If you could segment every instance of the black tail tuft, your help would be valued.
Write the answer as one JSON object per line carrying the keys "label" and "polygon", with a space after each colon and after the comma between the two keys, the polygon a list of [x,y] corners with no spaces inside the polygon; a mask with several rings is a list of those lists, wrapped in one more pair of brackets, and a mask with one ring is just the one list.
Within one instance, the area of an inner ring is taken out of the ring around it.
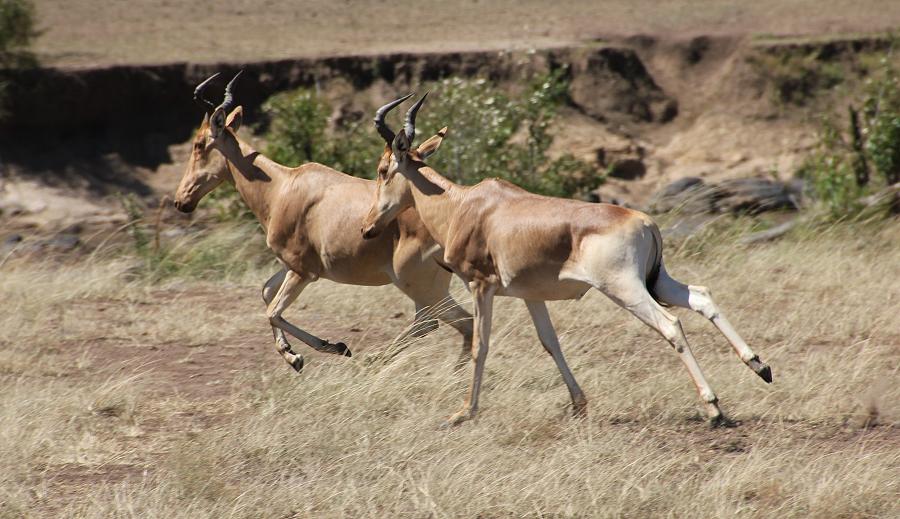
{"label": "black tail tuft", "polygon": [[654,299],[661,304],[664,304],[659,301],[659,298],[655,292],[654,288],[659,276],[662,263],[662,249],[663,247],[662,238],[658,227],[654,222],[651,226],[651,231],[654,239],[655,253],[654,261],[647,275],[645,282],[648,291]]}

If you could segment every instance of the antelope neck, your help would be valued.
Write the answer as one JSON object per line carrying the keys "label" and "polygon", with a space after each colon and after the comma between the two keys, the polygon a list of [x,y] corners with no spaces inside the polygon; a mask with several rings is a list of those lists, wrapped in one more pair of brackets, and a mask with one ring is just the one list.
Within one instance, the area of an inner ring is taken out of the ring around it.
{"label": "antelope neck", "polygon": [[446,246],[451,219],[466,188],[456,184],[442,176],[434,170],[421,162],[414,162],[410,168],[411,173],[406,176],[413,186],[412,192],[414,203],[422,221],[432,236],[442,247]]}
{"label": "antelope neck", "polygon": [[230,129],[226,129],[221,138],[222,143],[218,147],[220,152],[225,156],[228,168],[235,186],[241,197],[263,226],[267,229],[272,202],[271,198],[281,183],[285,168],[258,152],[253,147],[239,139]]}

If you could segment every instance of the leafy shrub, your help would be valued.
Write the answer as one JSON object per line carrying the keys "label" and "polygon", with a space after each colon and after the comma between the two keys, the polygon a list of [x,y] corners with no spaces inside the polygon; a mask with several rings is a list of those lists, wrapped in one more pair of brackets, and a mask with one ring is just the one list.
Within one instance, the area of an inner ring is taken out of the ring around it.
{"label": "leafy shrub", "polygon": [[431,162],[438,171],[461,184],[473,184],[485,178],[503,178],[533,192],[556,196],[573,196],[585,193],[603,181],[603,174],[592,165],[567,154],[555,159],[549,157],[548,150],[553,142],[549,127],[566,96],[567,84],[564,78],[565,70],[561,69],[533,79],[521,95],[510,97],[485,80],[446,79],[434,85],[434,99],[420,115],[418,126],[426,137],[444,125],[451,127],[449,136]]}
{"label": "leafy shrub", "polygon": [[[471,184],[490,177],[505,178],[531,191],[559,196],[574,196],[590,190],[603,180],[603,175],[593,166],[570,155],[551,159],[547,152],[554,139],[548,130],[558,107],[565,99],[567,88],[563,69],[534,79],[520,96],[509,96],[485,80],[446,79],[430,86],[434,92],[418,120],[419,135],[427,137],[445,125],[451,126],[451,133],[439,152],[430,161],[436,169],[457,182]],[[267,154],[274,160],[291,166],[312,160],[359,177],[372,178],[384,144],[372,128],[369,117],[344,122],[329,130],[328,117],[332,110],[325,101],[307,88],[273,96],[262,108],[270,117]],[[402,109],[391,116],[398,121],[402,117]]]}
{"label": "leafy shrub", "polygon": [[[816,198],[824,205],[832,218],[854,217],[866,206],[862,202],[862,196],[900,182],[900,78],[888,55],[880,59],[880,68],[867,80],[862,101],[862,109],[859,114],[851,107],[848,129],[844,130],[827,117],[823,119],[818,147],[806,162],[801,171],[810,181]],[[895,194],[888,204],[889,209],[896,210],[898,203]]]}
{"label": "leafy shrub", "polygon": [[856,214],[860,208],[859,200],[864,188],[858,185],[855,173],[853,161],[854,156],[843,139],[842,132],[826,117],[822,123],[817,150],[809,157],[801,170],[801,175],[809,179],[814,196],[825,208],[831,218],[835,219]]}
{"label": "leafy shrub", "polygon": [[267,135],[268,145],[266,151],[268,156],[279,163],[294,166],[309,162],[318,162],[343,172],[364,178],[373,178],[378,159],[384,146],[371,128],[370,119],[352,121],[332,130],[328,129],[328,120],[332,111],[330,106],[313,91],[308,89],[299,89],[293,91],[277,94],[264,103],[263,110],[271,121]]}
{"label": "leafy shrub", "polygon": [[900,76],[889,58],[885,56],[881,60],[880,74],[867,82],[866,96],[863,102],[863,113],[866,127],[864,132],[867,136],[865,150],[877,172],[888,185],[900,182]]}

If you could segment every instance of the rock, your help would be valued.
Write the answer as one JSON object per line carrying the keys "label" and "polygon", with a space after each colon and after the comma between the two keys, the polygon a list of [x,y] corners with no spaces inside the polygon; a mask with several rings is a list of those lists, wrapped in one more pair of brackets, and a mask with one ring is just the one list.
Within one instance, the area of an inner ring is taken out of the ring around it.
{"label": "rock", "polygon": [[707,186],[702,179],[695,177],[686,177],[671,182],[654,195],[650,204],[651,212],[659,213],[676,211],[692,214],[699,214],[715,212],[714,190]]}
{"label": "rock", "polygon": [[723,181],[714,186],[715,192],[715,205],[719,212],[741,213],[746,212],[753,214],[771,210],[786,209],[796,209],[797,205],[788,188],[784,183],[764,178],[744,178]]}
{"label": "rock", "polygon": [[727,180],[714,184],[708,184],[698,177],[685,177],[669,184],[655,194],[650,206],[651,211],[658,213],[676,211],[688,214],[719,213],[749,213],[754,214],[771,210],[799,208],[797,201],[799,194],[794,191],[803,188],[764,178],[747,178]]}

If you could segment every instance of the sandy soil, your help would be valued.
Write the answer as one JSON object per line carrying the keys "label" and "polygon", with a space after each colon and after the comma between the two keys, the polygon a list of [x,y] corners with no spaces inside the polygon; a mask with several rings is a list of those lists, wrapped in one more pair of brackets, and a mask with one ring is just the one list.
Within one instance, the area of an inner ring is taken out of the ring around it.
{"label": "sandy soil", "polygon": [[900,25],[900,3],[890,0],[817,0],[736,2],[723,0],[691,1],[616,0],[600,2],[588,0],[453,0],[437,2],[366,0],[311,0],[301,3],[279,0],[239,0],[190,2],[145,0],[114,2],[98,0],[35,0],[43,33],[34,47],[43,63],[62,66],[95,66],[138,63],[250,61],[296,57],[407,52],[543,47],[638,34],[668,35],[793,36],[882,31]]}

